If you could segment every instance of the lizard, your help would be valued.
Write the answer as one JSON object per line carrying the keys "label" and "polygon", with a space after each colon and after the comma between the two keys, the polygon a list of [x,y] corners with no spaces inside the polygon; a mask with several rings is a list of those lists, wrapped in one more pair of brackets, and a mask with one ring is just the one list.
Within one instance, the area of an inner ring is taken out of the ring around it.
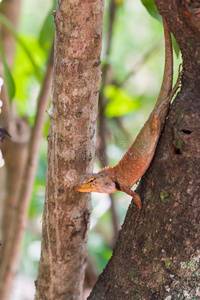
{"label": "lizard", "polygon": [[140,131],[133,143],[116,166],[112,167],[106,167],[102,169],[97,173],[89,174],[85,175],[79,185],[78,192],[82,192],[115,193],[113,192],[121,191],[133,197],[139,211],[141,210],[142,206],[140,196],[130,188],[140,179],[147,170],[154,156],[158,141],[163,128],[169,111],[170,103],[175,93],[179,86],[181,75],[180,69],[177,81],[172,89],[173,79],[173,54],[171,34],[165,19],[162,17],[163,22],[165,45],[165,59],[163,79],[160,91],[155,105],[148,119]]}

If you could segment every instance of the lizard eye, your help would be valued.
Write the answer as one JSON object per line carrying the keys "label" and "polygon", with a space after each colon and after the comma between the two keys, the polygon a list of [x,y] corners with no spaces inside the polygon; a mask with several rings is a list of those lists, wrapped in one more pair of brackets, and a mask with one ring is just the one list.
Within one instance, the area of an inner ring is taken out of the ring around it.
{"label": "lizard eye", "polygon": [[90,178],[89,183],[91,183],[95,181],[94,177],[93,179],[91,179]]}
{"label": "lizard eye", "polygon": [[104,181],[104,185],[108,185],[108,182],[106,181]]}

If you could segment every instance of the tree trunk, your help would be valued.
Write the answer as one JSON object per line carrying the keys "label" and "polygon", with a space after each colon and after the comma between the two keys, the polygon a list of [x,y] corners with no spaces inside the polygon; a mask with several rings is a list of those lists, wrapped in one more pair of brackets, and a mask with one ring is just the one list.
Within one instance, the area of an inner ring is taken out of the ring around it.
{"label": "tree trunk", "polygon": [[83,174],[87,173],[92,171],[94,152],[94,139],[96,126],[98,95],[101,76],[100,69],[100,60],[104,4],[104,0],[77,0],[73,1],[59,0],[57,10],[54,14],[56,34],[55,43],[55,53],[52,102],[48,113],[50,117],[50,129],[48,137],[48,163],[46,197],[43,219],[42,246],[41,257],[36,285],[36,294],[35,299],[73,299],[77,300],[82,298],[82,290],[87,252],[87,239],[91,209],[90,195],[77,192],[77,186]]}
{"label": "tree trunk", "polygon": [[138,221],[134,221],[136,209],[133,201],[129,208],[112,257],[104,271],[100,277],[88,299],[141,299],[145,300],[154,299],[200,299],[200,285],[199,281],[200,271],[200,248],[199,221],[200,213],[199,192],[200,140],[199,136],[200,126],[199,118],[200,110],[200,87],[199,83],[200,77],[200,11],[198,2],[174,0],[163,1],[155,0],[159,11],[164,16],[180,47],[183,58],[183,66],[182,87],[172,106],[153,161],[147,172],[143,177],[137,190],[143,201],[143,209]]}

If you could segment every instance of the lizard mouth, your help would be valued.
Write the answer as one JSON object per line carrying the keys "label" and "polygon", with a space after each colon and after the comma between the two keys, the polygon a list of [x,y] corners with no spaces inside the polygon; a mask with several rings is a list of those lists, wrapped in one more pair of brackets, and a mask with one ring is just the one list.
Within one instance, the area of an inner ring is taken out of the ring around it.
{"label": "lizard mouth", "polygon": [[79,186],[77,190],[77,191],[82,192],[91,192],[92,188],[91,190],[91,187],[86,184],[83,184]]}

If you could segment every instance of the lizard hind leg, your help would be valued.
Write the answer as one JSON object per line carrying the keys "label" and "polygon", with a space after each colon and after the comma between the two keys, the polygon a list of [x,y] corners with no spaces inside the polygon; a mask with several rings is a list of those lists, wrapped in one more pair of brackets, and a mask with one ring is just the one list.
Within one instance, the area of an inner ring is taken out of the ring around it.
{"label": "lizard hind leg", "polygon": [[133,214],[132,218],[134,219],[134,223],[136,224],[141,213],[142,206],[141,199],[139,195],[139,194],[134,191],[130,190],[130,194],[128,194],[132,196],[135,203],[137,207],[137,211]]}
{"label": "lizard hind leg", "polygon": [[171,97],[169,96],[155,109],[157,110],[153,111],[151,127],[151,129],[155,132],[160,135],[160,131],[162,130],[162,127],[165,122],[165,120],[168,114],[170,106]]}
{"label": "lizard hind leg", "polygon": [[170,103],[178,88],[179,89],[181,86],[181,78],[182,74],[181,65],[179,67],[179,72],[177,80],[174,86],[169,95],[153,112],[153,118],[151,128],[152,126],[153,131],[159,132],[163,125],[167,116],[170,107]]}
{"label": "lizard hind leg", "polygon": [[183,72],[182,68],[182,64],[179,65],[178,76],[176,82],[172,90],[171,91],[170,96],[169,94],[170,100],[171,101],[176,92],[180,87],[181,89],[181,79]]}

